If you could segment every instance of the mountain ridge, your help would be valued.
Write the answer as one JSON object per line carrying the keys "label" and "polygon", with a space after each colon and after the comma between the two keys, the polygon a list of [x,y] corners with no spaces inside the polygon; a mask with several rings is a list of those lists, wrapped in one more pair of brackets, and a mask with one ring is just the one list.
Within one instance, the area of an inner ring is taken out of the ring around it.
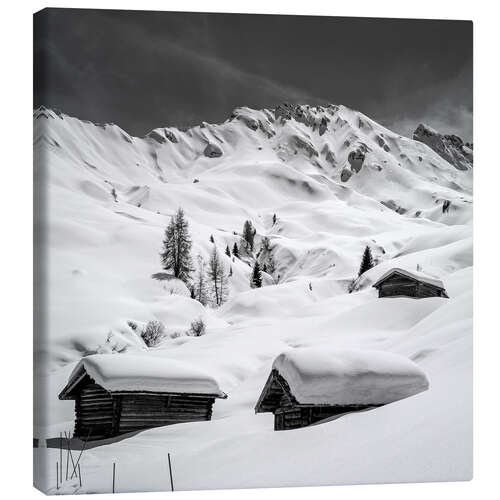
{"label": "mountain ridge", "polygon": [[[112,122],[99,123],[86,120],[80,120],[86,123],[91,123],[99,127],[113,126],[118,127],[127,137],[150,138],[162,144],[167,141],[178,143],[175,132],[185,133],[198,127],[202,128],[218,126],[234,120],[240,120],[250,129],[254,131],[261,130],[270,137],[274,134],[269,129],[263,127],[263,121],[252,117],[252,114],[264,113],[267,119],[272,121],[280,119],[284,121],[293,119],[310,127],[314,132],[317,128],[320,136],[328,131],[328,125],[336,112],[343,108],[349,109],[342,105],[334,104],[317,105],[301,104],[291,104],[286,102],[277,105],[273,108],[254,109],[244,106],[234,108],[227,120],[221,123],[211,123],[203,122],[199,124],[187,127],[180,127],[173,125],[154,128],[142,136],[132,136],[122,128]],[[420,123],[412,134],[412,138],[427,145],[447,161],[459,169],[472,168],[472,143],[464,142],[459,136],[452,134],[442,134],[426,124]],[[33,115],[35,119],[41,116],[48,118],[53,113],[60,118],[67,117],[76,118],[66,114],[59,110],[42,105],[34,109]],[[350,110],[361,115],[367,117],[357,110]],[[455,149],[451,154],[447,149],[451,147]],[[364,123],[360,117],[360,124]],[[458,154],[461,158],[455,158]]]}
{"label": "mountain ridge", "polygon": [[[189,129],[162,127],[154,129],[142,138],[134,137],[113,123],[103,124],[81,120],[44,107],[38,108],[34,113],[35,123],[42,117],[64,122],[65,126],[51,125],[35,127],[35,141],[43,137],[62,148],[68,142],[84,165],[94,165],[104,157],[108,166],[118,168],[114,159],[127,153],[127,158],[121,158],[121,172],[116,172],[120,178],[128,171],[133,176],[133,186],[139,176],[132,172],[134,166],[146,166],[163,182],[178,182],[197,179],[203,174],[228,162],[234,165],[244,162],[253,163],[256,170],[265,163],[280,164],[308,177],[304,185],[311,186],[323,177],[365,195],[376,198],[378,202],[402,215],[408,213],[418,217],[433,206],[429,203],[452,204],[452,211],[468,202],[472,191],[472,178],[467,172],[472,168],[472,164],[456,166],[453,161],[420,140],[408,139],[381,126],[365,115],[341,105],[317,106],[283,104],[273,109],[254,110],[247,107],[235,108],[229,118],[221,124],[202,123]],[[421,198],[415,199],[414,192],[422,183],[438,185],[440,193],[429,186],[425,188],[427,199],[431,189],[434,193],[422,207]],[[100,146],[96,157],[96,148],[85,149],[86,157],[82,157],[83,149],[78,147],[78,142]],[[286,169],[273,177],[287,177]],[[391,182],[398,184],[399,189],[390,189]]]}

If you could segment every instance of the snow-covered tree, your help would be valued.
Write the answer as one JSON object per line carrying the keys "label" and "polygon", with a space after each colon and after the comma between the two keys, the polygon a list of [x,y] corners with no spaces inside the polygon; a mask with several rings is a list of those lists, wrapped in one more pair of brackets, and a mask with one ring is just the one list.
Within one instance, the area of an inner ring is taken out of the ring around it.
{"label": "snow-covered tree", "polygon": [[209,299],[208,288],[206,264],[202,256],[198,254],[197,259],[197,267],[195,273],[193,285],[192,290],[193,294],[193,298],[199,302],[203,305],[207,304]]}
{"label": "snow-covered tree", "polygon": [[166,270],[172,272],[175,277],[188,284],[191,279],[192,268],[191,251],[192,243],[189,231],[188,223],[185,217],[183,209],[179,208],[176,213],[171,219],[169,224],[165,232],[165,236],[163,242],[163,248],[160,254],[162,267]]}
{"label": "snow-covered tree", "polygon": [[212,303],[216,306],[222,305],[227,299],[229,291],[228,286],[228,280],[224,266],[224,265],[218,254],[217,247],[214,245],[213,249],[210,256],[208,264],[209,291],[211,296]]}
{"label": "snow-covered tree", "polygon": [[258,288],[262,287],[262,277],[259,262],[257,261],[256,260],[252,272],[250,284],[252,288]]}
{"label": "snow-covered tree", "polygon": [[273,248],[268,237],[262,237],[262,244],[261,249],[259,253],[260,257],[260,260],[263,264],[263,270],[271,275],[275,273],[276,267],[273,255]]}
{"label": "snow-covered tree", "polygon": [[225,252],[228,257],[232,256],[231,255],[231,252],[229,247],[230,246],[226,245],[226,249]]}
{"label": "snow-covered tree", "polygon": [[252,221],[246,220],[243,227],[243,237],[246,242],[248,248],[253,252],[254,246],[254,239],[256,232],[251,222]]}
{"label": "snow-covered tree", "polygon": [[360,276],[374,266],[373,258],[371,252],[370,246],[366,246],[366,247],[363,254],[361,264],[359,269],[358,276]]}

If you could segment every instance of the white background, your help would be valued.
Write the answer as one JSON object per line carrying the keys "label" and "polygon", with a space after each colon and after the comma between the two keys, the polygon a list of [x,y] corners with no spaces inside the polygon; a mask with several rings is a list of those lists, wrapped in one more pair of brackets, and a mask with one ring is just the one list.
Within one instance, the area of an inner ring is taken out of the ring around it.
{"label": "white background", "polygon": [[[499,325],[500,211],[500,132],[499,91],[500,11],[494,2],[465,2],[440,0],[409,2],[380,0],[347,2],[258,0],[248,1],[150,1],[146,0],[39,2],[18,0],[3,3],[0,34],[1,39],[0,164],[0,261],[2,268],[0,279],[1,390],[0,394],[1,490],[3,498],[34,498],[42,495],[31,487],[31,412],[32,251],[32,13],[45,7],[115,8],[132,9],[231,12],[458,19],[472,19],[474,23],[474,67],[475,233],[474,332],[475,390],[474,481],[465,483],[359,486],[345,486],[291,489],[239,490],[177,493],[178,498],[211,500],[218,499],[298,499],[309,495],[321,500],[337,496],[343,499],[382,499],[447,498],[461,499],[498,497],[500,474],[500,443],[498,437],[500,424]],[[139,494],[127,498],[155,498],[166,494]]]}

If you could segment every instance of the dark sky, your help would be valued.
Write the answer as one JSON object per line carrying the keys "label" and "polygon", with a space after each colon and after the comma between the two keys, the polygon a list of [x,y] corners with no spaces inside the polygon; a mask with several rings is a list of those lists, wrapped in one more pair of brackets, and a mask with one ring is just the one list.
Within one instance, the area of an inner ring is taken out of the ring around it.
{"label": "dark sky", "polygon": [[181,126],[224,121],[235,107],[245,105],[256,108],[271,107],[281,102],[343,104],[361,111],[382,124],[407,136],[423,121],[444,133],[456,133],[467,140],[472,140],[472,23],[467,21],[445,21],[186,13],[61,9],[47,9],[35,16],[35,52],[39,64],[35,64],[35,104],[56,107],[68,114],[94,121],[116,123],[133,135],[143,135],[155,127],[171,125]]}

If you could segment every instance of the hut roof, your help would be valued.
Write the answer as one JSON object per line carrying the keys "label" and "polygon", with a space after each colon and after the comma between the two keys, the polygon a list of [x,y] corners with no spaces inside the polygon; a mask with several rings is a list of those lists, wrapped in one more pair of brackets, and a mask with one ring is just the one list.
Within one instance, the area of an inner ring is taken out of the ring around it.
{"label": "hut roof", "polygon": [[418,271],[410,271],[400,268],[392,268],[384,273],[372,286],[376,288],[384,281],[388,278],[394,274],[399,274],[404,276],[412,280],[426,283],[437,288],[445,289],[443,282],[439,279]]}
{"label": "hut roof", "polygon": [[[285,392],[289,391],[298,404],[312,405],[382,405],[414,395],[427,389],[429,385],[425,374],[415,363],[405,357],[388,352],[368,350],[329,350],[314,348],[300,348],[289,350],[279,355],[275,360],[272,367],[286,382],[288,386],[283,388]],[[269,379],[256,406],[256,412],[267,396],[271,383]]]}
{"label": "hut roof", "polygon": [[106,390],[111,393],[132,392],[139,392],[173,394],[200,394],[223,398],[227,397],[225,393],[221,391],[217,382],[214,378],[193,366],[187,363],[172,359],[149,356],[141,356],[122,354],[95,354],[81,359],[76,366],[70,376],[67,384],[59,395],[59,399],[73,399],[77,388],[80,383],[87,375]]}

